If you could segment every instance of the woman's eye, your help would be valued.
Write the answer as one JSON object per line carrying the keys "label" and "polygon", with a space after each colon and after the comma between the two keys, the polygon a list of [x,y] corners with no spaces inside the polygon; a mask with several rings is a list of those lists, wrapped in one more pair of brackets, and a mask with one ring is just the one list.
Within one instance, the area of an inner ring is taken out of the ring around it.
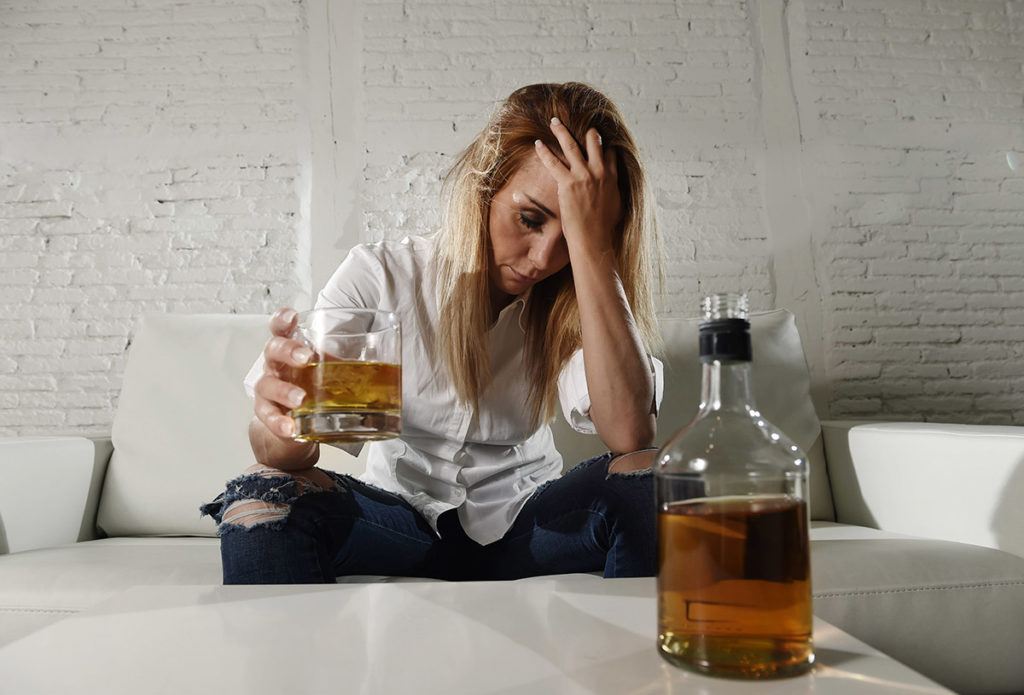
{"label": "woman's eye", "polygon": [[529,229],[535,229],[539,228],[543,225],[543,221],[535,219],[530,217],[524,213],[519,213],[519,217],[520,221],[523,225]]}

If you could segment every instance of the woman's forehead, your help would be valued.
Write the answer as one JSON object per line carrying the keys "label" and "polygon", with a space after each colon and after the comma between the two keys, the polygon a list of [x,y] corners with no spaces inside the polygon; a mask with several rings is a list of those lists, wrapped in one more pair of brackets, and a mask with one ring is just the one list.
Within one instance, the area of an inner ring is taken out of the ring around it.
{"label": "woman's forehead", "polygon": [[515,202],[521,202],[517,197],[525,194],[535,198],[542,196],[547,197],[553,195],[557,198],[557,183],[539,159],[535,153],[531,153],[527,160],[513,173],[503,188],[510,191]]}

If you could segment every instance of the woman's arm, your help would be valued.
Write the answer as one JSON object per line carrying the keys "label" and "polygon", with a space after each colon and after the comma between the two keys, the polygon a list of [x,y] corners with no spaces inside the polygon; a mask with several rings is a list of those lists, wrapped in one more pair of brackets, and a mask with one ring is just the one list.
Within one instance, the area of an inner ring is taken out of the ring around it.
{"label": "woman's arm", "polygon": [[655,384],[649,361],[622,285],[612,243],[622,212],[621,195],[618,188],[614,150],[603,153],[599,134],[593,128],[586,133],[586,158],[567,128],[555,119],[551,127],[562,148],[566,163],[561,162],[541,141],[537,142],[537,155],[558,184],[559,214],[570,257],[580,315],[586,379],[591,400],[590,416],[601,438],[612,452],[623,453],[652,446],[655,435]]}
{"label": "woman's arm", "polygon": [[270,321],[271,336],[264,348],[265,371],[254,387],[254,416],[250,422],[249,431],[250,443],[257,461],[262,464],[282,470],[296,470],[314,466],[319,457],[319,444],[293,440],[294,422],[289,414],[291,408],[300,404],[306,393],[290,381],[290,368],[304,366],[313,354],[306,346],[290,337],[294,329],[297,316],[293,309],[285,308],[276,312]]}

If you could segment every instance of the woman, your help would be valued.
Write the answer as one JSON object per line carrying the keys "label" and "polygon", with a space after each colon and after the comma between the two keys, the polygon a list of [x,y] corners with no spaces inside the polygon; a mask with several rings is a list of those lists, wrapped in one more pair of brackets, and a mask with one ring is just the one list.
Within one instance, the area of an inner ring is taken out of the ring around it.
{"label": "woman", "polygon": [[[366,473],[359,479],[316,468],[319,445],[291,439],[294,425],[288,413],[305,395],[288,380],[289,368],[304,365],[312,353],[290,337],[297,316],[291,308],[278,311],[269,322],[272,335],[247,381],[253,393],[255,414],[248,432],[257,463],[229,485],[225,493],[203,508],[220,522],[225,583],[333,582],[338,575],[400,575],[460,579],[507,578],[553,573],[603,570],[606,576],[653,575],[655,568],[652,451],[662,366],[648,354],[658,339],[649,288],[649,250],[653,231],[637,149],[617,109],[606,97],[584,84],[529,85],[513,93],[456,162],[447,179],[448,211],[437,235],[356,246],[321,292],[316,306],[362,306],[395,311],[403,329],[403,430],[400,438],[371,444]],[[598,434],[610,451],[565,473],[547,425],[558,401],[574,429]]]}

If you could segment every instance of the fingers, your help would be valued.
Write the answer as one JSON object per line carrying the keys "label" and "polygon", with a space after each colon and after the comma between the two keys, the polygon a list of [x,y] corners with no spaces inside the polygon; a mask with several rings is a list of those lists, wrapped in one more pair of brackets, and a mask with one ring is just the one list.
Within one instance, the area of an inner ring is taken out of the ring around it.
{"label": "fingers", "polygon": [[617,180],[617,156],[614,148],[609,148],[604,151],[602,156],[605,171],[611,180]]}
{"label": "fingers", "polygon": [[305,366],[315,354],[311,349],[292,337],[297,323],[297,314],[292,308],[283,308],[271,317],[269,324],[271,335],[264,347],[265,364],[263,376],[257,381],[254,390],[254,412],[269,430],[278,436],[291,437],[294,431],[294,423],[288,412],[301,403],[305,396],[304,390],[291,383],[293,368]]}
{"label": "fingers", "polygon": [[254,413],[272,433],[282,437],[290,438],[294,432],[294,422],[288,413],[291,409],[300,405],[305,397],[305,393],[302,389],[287,381],[270,374],[266,374],[255,384],[254,395]]}
{"label": "fingers", "polygon": [[538,138],[535,142],[535,148],[538,158],[551,175],[557,180],[566,174],[567,170],[562,161],[552,153],[550,149]]}
{"label": "fingers", "polygon": [[602,153],[602,139],[596,128],[592,128],[587,131],[585,137],[588,166],[596,175],[602,174],[605,167],[605,157],[607,153]]}
{"label": "fingers", "polygon": [[575,139],[567,127],[556,117],[551,119],[550,126],[552,132],[558,141],[570,169],[578,167],[582,167],[586,168],[586,160],[584,155]]}
{"label": "fingers", "polygon": [[272,334],[282,336],[290,336],[294,330],[297,322],[297,312],[289,306],[278,310],[271,318],[269,325]]}
{"label": "fingers", "polygon": [[297,313],[292,308],[282,308],[271,317],[269,325],[272,336],[267,342],[264,349],[264,357],[269,371],[281,377],[283,368],[304,366],[313,357],[313,351],[308,347],[293,337],[297,323]]}
{"label": "fingers", "polygon": [[567,127],[557,118],[552,118],[550,125],[552,132],[558,141],[565,159],[564,162],[554,155],[549,148],[539,140],[536,141],[538,155],[542,162],[554,174],[567,169],[571,171],[589,171],[597,176],[601,176],[607,167],[609,151],[603,151],[602,137],[596,128],[589,128],[584,137],[585,153],[580,147]]}
{"label": "fingers", "polygon": [[268,340],[264,348],[264,356],[269,370],[279,374],[282,368],[306,366],[315,353],[307,346],[295,339],[278,335],[275,335]]}

